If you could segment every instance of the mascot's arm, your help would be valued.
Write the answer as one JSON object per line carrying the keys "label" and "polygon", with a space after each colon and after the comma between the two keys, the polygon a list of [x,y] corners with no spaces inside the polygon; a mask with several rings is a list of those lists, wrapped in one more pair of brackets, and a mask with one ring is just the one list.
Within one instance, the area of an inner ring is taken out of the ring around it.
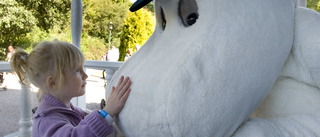
{"label": "mascot's arm", "polygon": [[241,126],[237,130],[234,134],[233,137],[316,137],[320,136],[320,112],[312,115],[302,115],[304,114],[298,115],[294,115],[282,118],[265,119],[257,118],[251,118],[247,121]]}
{"label": "mascot's arm", "polygon": [[[312,10],[300,7],[297,7],[295,14],[295,41],[291,53],[293,58],[287,63],[282,72],[282,76],[293,79],[301,83],[305,83],[305,86],[315,87],[315,92],[303,91],[298,91],[303,93],[304,96],[319,96],[320,88],[320,40],[319,38],[320,34],[320,14]],[[300,113],[289,113],[285,116],[266,119],[260,118],[251,118],[240,126],[233,135],[235,137],[257,137],[255,136],[264,137],[298,137],[302,136],[307,137],[320,137],[320,113],[319,106],[316,105],[308,111],[310,112],[304,111],[302,107]],[[302,100],[296,100],[290,104],[298,103],[306,107],[310,106],[310,103],[317,102],[316,100],[308,100],[307,102]],[[295,65],[289,65],[293,63]]]}

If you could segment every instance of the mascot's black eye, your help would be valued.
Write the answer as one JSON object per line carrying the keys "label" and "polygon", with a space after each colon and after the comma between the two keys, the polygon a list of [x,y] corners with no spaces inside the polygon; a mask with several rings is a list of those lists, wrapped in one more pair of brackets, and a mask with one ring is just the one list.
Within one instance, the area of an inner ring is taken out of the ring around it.
{"label": "mascot's black eye", "polygon": [[190,14],[187,18],[187,21],[186,21],[188,25],[193,25],[196,21],[198,19],[198,15],[195,13]]}
{"label": "mascot's black eye", "polygon": [[179,3],[179,15],[184,26],[187,27],[188,27],[194,24],[199,17],[198,11],[198,7],[196,1],[197,0],[180,0]]}

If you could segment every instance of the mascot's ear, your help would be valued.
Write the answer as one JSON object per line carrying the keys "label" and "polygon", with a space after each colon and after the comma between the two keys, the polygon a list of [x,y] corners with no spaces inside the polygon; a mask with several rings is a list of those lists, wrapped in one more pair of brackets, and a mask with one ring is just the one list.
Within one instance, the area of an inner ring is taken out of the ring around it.
{"label": "mascot's ear", "polygon": [[137,0],[130,8],[129,10],[132,12],[134,12],[138,10],[152,1],[153,0]]}

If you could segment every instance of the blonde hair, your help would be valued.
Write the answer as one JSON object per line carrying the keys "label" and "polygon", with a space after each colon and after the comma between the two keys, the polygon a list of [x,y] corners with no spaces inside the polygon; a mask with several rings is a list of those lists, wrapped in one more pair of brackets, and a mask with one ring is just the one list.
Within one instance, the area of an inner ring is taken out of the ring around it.
{"label": "blonde hair", "polygon": [[[65,68],[75,68],[80,66],[84,64],[85,60],[83,53],[75,46],[67,42],[61,42],[57,40],[53,40],[52,42],[48,41],[43,42],[39,44],[32,50],[30,54],[25,51],[20,49],[16,50],[12,57],[10,64],[13,71],[18,77],[20,82],[26,86],[30,86],[30,82],[34,85],[39,88],[38,95],[38,99],[40,99],[43,93],[47,93],[46,80],[47,76],[52,76],[54,81],[57,82],[58,88],[58,92],[62,85],[64,79],[63,72]],[[25,81],[27,77],[31,82]]]}

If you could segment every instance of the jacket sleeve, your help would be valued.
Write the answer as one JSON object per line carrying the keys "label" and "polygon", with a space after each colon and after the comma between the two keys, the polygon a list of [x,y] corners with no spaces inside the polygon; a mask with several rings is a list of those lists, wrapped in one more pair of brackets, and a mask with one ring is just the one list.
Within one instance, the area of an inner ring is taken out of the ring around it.
{"label": "jacket sleeve", "polygon": [[89,114],[83,119],[82,119],[78,125],[74,126],[74,123],[71,123],[70,120],[66,119],[66,117],[62,115],[53,115],[44,117],[38,121],[38,125],[34,125],[38,127],[38,133],[34,133],[33,137],[34,136],[45,137],[105,137],[110,134],[114,132],[113,128],[109,125],[105,119],[99,114],[97,110],[95,110]]}

